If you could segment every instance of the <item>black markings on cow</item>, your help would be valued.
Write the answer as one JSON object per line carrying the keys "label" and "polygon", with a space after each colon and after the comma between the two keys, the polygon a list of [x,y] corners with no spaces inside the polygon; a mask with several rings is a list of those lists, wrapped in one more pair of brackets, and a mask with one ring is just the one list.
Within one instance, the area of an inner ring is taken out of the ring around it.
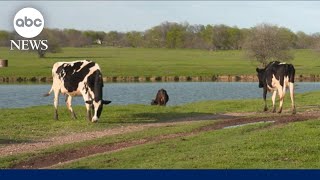
{"label": "black markings on cow", "polygon": [[83,63],[84,62],[77,62],[72,65],[66,63],[59,67],[56,72],[59,76],[60,80],[62,78],[64,81],[64,85],[68,92],[72,92],[77,90],[78,88],[78,84],[83,81],[85,77],[89,72],[91,67],[95,66],[95,62],[91,62],[87,64],[81,69],[80,68]]}
{"label": "black markings on cow", "polygon": [[103,105],[111,103],[111,101],[107,101],[103,100],[103,81],[101,71],[99,65],[94,62],[86,60],[81,61],[67,62],[58,62],[54,64],[52,69],[53,81],[52,87],[50,91],[45,95],[48,96],[53,90],[54,94],[54,99],[55,113],[54,118],[58,120],[58,110],[57,112],[59,92],[66,95],[66,99],[65,101],[67,106],[70,111],[73,118],[77,118],[72,108],[72,97],[75,96],[82,95],[83,98],[86,104],[87,116],[90,121],[95,122],[100,118],[103,107]]}
{"label": "black markings on cow", "polygon": [[156,97],[156,98],[151,101],[151,105],[156,105],[165,106],[168,101],[169,101],[169,97],[166,90],[162,89],[161,89],[159,90],[158,91]]}
{"label": "black markings on cow", "polygon": [[266,100],[267,91],[273,92],[272,99],[273,104],[273,108],[272,112],[275,112],[276,110],[275,104],[276,94],[278,92],[280,100],[280,104],[279,108],[278,113],[281,113],[282,111],[283,104],[284,98],[286,92],[286,88],[289,87],[290,94],[291,100],[292,113],[295,114],[296,112],[294,101],[294,87],[295,69],[293,65],[291,64],[281,63],[278,61],[273,61],[268,64],[265,68],[261,69],[257,68],[256,70],[258,74],[259,84],[259,88],[263,88],[263,97],[265,104],[264,111],[268,111]]}

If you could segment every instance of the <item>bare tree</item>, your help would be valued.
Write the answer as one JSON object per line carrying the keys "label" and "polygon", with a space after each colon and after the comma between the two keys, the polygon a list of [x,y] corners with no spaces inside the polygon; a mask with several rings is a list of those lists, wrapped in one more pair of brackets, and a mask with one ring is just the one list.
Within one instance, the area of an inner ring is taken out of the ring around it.
{"label": "bare tree", "polygon": [[251,34],[250,32],[244,44],[244,49],[246,49],[248,54],[250,58],[254,58],[264,66],[266,66],[268,62],[275,60],[285,61],[293,59],[293,55],[291,54],[290,49],[292,45],[291,39],[284,35],[284,29],[278,27],[274,25],[266,24],[260,24],[251,29]]}

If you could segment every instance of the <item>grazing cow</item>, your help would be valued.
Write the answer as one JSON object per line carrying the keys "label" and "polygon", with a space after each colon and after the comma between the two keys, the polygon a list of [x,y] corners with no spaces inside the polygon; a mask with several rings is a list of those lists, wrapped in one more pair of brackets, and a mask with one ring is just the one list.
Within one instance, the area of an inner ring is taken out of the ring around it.
{"label": "grazing cow", "polygon": [[294,87],[295,69],[293,65],[291,64],[281,63],[277,61],[273,61],[268,64],[264,69],[261,69],[257,68],[256,70],[258,74],[259,84],[259,88],[263,88],[263,96],[265,103],[264,111],[267,111],[266,97],[267,91],[273,92],[272,98],[273,108],[272,112],[276,112],[275,104],[276,94],[278,90],[278,92],[280,100],[280,106],[278,112],[279,113],[281,113],[284,99],[286,91],[286,88],[289,87],[291,100],[292,104],[291,103],[292,109],[292,114],[295,114],[296,112],[294,101]]}
{"label": "grazing cow", "polygon": [[[102,99],[103,95],[103,83],[101,71],[99,66],[97,63],[87,60],[79,60],[81,61],[65,62],[58,62],[54,64],[52,69],[53,83],[50,91],[43,96],[49,96],[52,91],[54,92],[54,106],[55,108],[54,119],[58,120],[58,114],[57,110],[58,106],[59,94],[60,92],[66,95],[66,102],[67,108],[71,111],[72,118],[76,119],[76,116],[71,106],[72,102],[72,97],[75,96],[82,95],[86,104],[87,114],[88,121],[97,122],[101,114],[103,108],[103,104],[108,104],[112,101],[107,101]],[[92,118],[91,111],[93,111],[93,116]]]}
{"label": "grazing cow", "polygon": [[162,89],[158,90],[158,91],[155,99],[152,100],[151,105],[156,105],[165,106],[168,101],[169,101],[169,97],[166,90]]}

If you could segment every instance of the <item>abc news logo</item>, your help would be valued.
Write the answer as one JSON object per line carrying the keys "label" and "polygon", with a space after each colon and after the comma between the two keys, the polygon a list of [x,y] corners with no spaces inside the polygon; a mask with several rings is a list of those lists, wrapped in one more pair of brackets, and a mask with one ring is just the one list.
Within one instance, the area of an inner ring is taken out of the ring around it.
{"label": "abc news logo", "polygon": [[20,19],[20,18],[16,20],[15,25],[18,27],[32,27],[33,25],[37,27],[41,27],[42,23],[42,21],[38,18],[33,21],[32,19],[29,19],[26,15],[24,19]]}
{"label": "abc news logo", "polygon": [[11,47],[10,50],[14,50],[14,48],[18,49],[19,50],[40,50],[44,51],[48,49],[48,41],[46,40],[33,40],[28,38],[32,38],[33,38],[39,35],[42,31],[44,27],[44,19],[41,13],[37,10],[33,8],[24,8],[19,11],[16,14],[13,21],[14,28],[17,33],[21,36],[25,38],[27,38],[30,40],[10,40]]}

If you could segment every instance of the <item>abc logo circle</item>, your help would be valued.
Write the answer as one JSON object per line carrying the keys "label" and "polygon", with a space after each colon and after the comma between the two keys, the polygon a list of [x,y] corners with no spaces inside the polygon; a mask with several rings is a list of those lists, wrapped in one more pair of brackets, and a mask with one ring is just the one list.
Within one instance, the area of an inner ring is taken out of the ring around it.
{"label": "abc logo circle", "polygon": [[15,31],[21,36],[27,38],[31,38],[35,37],[40,34],[44,27],[44,19],[41,13],[37,10],[33,8],[24,8],[19,11],[16,14],[13,22]]}

